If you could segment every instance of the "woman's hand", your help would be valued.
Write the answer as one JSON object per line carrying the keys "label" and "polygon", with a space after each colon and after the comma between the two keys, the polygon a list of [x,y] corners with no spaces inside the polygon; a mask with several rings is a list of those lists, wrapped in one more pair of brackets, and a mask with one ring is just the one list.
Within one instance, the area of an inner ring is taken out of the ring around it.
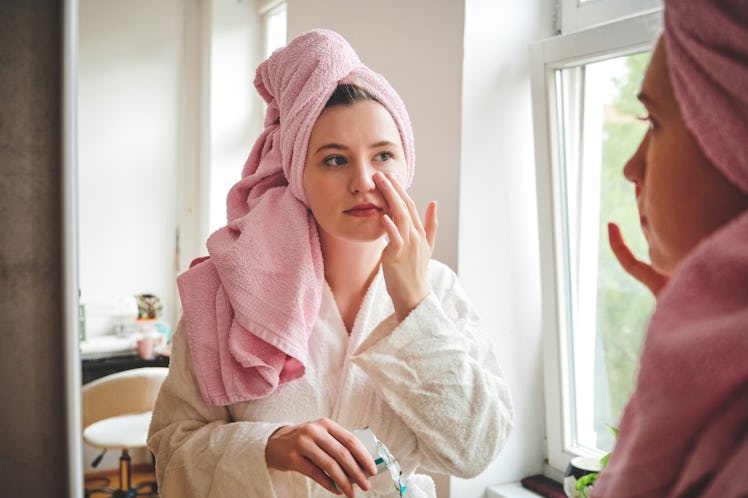
{"label": "woman's hand", "polygon": [[342,493],[351,498],[355,497],[354,482],[363,490],[367,490],[371,487],[367,475],[376,475],[377,469],[372,457],[360,441],[349,431],[330,419],[323,419],[298,425],[282,427],[272,434],[268,440],[266,448],[266,461],[269,468],[285,471],[296,471],[311,478],[332,493],[338,494]]}
{"label": "woman's hand", "polygon": [[660,291],[668,281],[668,277],[660,273],[650,265],[637,259],[630,250],[624,241],[619,227],[614,223],[609,223],[608,227],[609,243],[612,250],[617,259],[625,271],[649,288],[652,293],[657,297]]}
{"label": "woman's hand", "polygon": [[382,254],[381,261],[387,290],[393,302],[397,319],[401,321],[428,295],[429,289],[427,274],[429,260],[433,252],[437,228],[436,203],[432,201],[427,207],[423,224],[418,214],[415,204],[391,172],[385,175],[378,171],[373,178],[389,207],[389,214],[382,215],[383,224],[389,241]]}

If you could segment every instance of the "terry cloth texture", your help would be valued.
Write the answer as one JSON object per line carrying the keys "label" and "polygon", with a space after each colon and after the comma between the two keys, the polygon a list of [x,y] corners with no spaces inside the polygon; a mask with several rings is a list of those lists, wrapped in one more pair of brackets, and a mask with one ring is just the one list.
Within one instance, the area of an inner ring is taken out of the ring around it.
{"label": "terry cloth texture", "polygon": [[[329,498],[334,495],[303,474],[269,468],[266,459],[267,440],[278,428],[327,417],[349,430],[370,427],[400,463],[408,488],[406,494],[409,498],[437,498],[432,479],[423,472],[470,478],[482,473],[506,442],[512,428],[513,410],[508,384],[498,365],[490,335],[481,330],[479,318],[452,270],[432,259],[428,267],[429,295],[402,321],[397,321],[381,268],[368,289],[350,331],[343,324],[331,289],[324,285],[320,310],[310,338],[309,363],[304,377],[281,386],[272,396],[226,406],[206,404],[195,381],[194,366],[181,322],[175,333],[168,375],[161,388],[150,425],[148,444],[155,456],[159,493],[162,498]],[[369,492],[357,489],[357,498],[394,498],[399,496],[388,473],[384,472],[372,478]]]}
{"label": "terry cloth texture", "polygon": [[683,262],[661,294],[649,326],[642,350],[636,388],[625,410],[620,425],[619,437],[607,467],[593,487],[593,497],[681,497],[690,496],[727,498],[748,496],[748,388],[748,232],[748,211],[701,243]]}
{"label": "terry cloth texture", "polygon": [[685,122],[706,155],[727,178],[744,192],[748,194],[748,149],[745,145],[748,135],[748,2],[744,0],[679,0],[666,2],[665,15],[665,38],[670,79]]}

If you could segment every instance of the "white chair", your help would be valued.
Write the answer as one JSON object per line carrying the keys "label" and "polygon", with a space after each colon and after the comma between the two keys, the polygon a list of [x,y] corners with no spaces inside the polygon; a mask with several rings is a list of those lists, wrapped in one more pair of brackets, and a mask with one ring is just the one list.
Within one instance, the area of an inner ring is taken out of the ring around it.
{"label": "white chair", "polygon": [[116,498],[133,498],[139,495],[141,489],[147,485],[150,489],[145,495],[153,495],[157,492],[155,483],[142,483],[133,489],[131,481],[131,461],[129,453],[130,449],[145,447],[153,407],[161,385],[168,371],[166,367],[144,367],[120,372],[103,377],[84,385],[81,392],[82,404],[83,439],[89,446],[103,450],[102,454],[110,449],[121,450],[119,465],[119,489],[101,488],[94,490],[86,490],[86,497],[95,492],[105,492]]}

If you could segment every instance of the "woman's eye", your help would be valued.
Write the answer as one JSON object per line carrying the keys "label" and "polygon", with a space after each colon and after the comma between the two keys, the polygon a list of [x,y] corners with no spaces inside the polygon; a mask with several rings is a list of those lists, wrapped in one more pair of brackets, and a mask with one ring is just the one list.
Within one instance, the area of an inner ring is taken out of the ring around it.
{"label": "woman's eye", "polygon": [[345,165],[348,161],[342,156],[337,155],[333,156],[329,156],[324,159],[324,165],[334,167],[339,167]]}
{"label": "woman's eye", "polygon": [[388,152],[379,152],[375,157],[376,160],[385,162],[391,159],[392,157],[392,153]]}
{"label": "woman's eye", "polygon": [[649,126],[650,131],[654,131],[657,127],[657,123],[655,119],[653,119],[651,115],[647,114],[645,115],[640,115],[639,117],[638,115],[636,119],[640,121],[647,122]]}

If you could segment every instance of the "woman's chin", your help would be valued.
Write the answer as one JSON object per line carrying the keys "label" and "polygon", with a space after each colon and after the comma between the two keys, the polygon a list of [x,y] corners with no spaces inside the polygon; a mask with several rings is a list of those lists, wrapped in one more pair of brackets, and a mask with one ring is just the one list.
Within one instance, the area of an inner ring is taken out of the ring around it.
{"label": "woman's chin", "polygon": [[678,262],[672,262],[671,259],[663,255],[657,248],[650,244],[649,249],[649,256],[652,268],[662,275],[669,276]]}
{"label": "woman's chin", "polygon": [[327,235],[341,242],[352,244],[369,244],[380,243],[384,245],[386,242],[386,233],[382,228],[377,230],[361,230],[332,233],[327,232]]}
{"label": "woman's chin", "polygon": [[379,242],[386,243],[386,235],[383,230],[378,232],[373,233],[355,234],[348,238],[349,241],[353,243],[370,244]]}

